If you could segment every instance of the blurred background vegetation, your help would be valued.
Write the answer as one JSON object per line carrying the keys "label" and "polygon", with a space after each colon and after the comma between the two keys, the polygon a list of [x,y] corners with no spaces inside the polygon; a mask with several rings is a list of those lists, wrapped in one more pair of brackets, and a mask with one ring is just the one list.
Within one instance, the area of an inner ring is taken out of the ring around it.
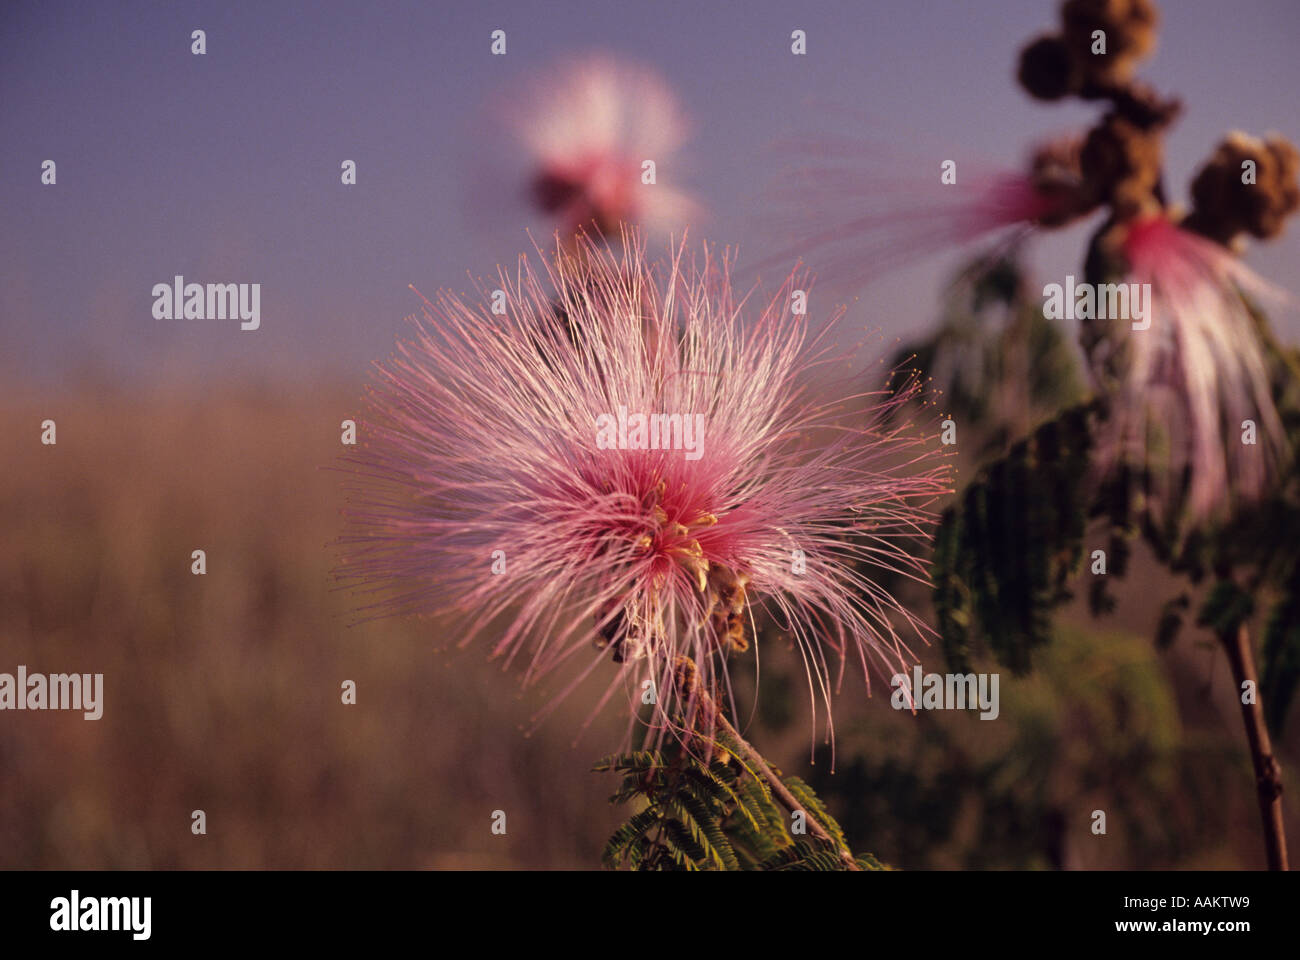
{"label": "blurred background vegetation", "polygon": [[[3,670],[103,672],[104,716],[95,723],[70,713],[8,713],[0,727],[0,866],[55,868],[231,867],[594,868],[611,829],[627,814],[606,803],[618,783],[590,765],[622,743],[626,717],[613,706],[574,744],[578,726],[609,677],[595,677],[529,736],[525,730],[548,691],[520,691],[479,646],[459,650],[456,623],[389,619],[350,627],[353,598],[331,589],[329,543],[339,532],[339,423],[356,412],[357,385],[274,386],[219,382],[131,388],[90,385],[59,407],[57,446],[38,443],[46,406],[14,395],[5,403],[0,472],[0,630]],[[741,731],[786,773],[811,781],[857,848],[902,868],[1237,868],[1262,866],[1254,792],[1231,680],[1210,634],[1188,625],[1166,651],[1153,642],[1160,601],[1176,584],[1137,549],[1112,614],[1095,621],[1082,598],[1059,609],[1053,638],[1024,679],[1001,670],[1001,717],[983,722],[975,712],[902,712],[891,709],[885,684],[869,700],[851,675],[836,702],[836,771],[819,735],[810,743],[809,704],[797,655],[780,635],[763,635],[761,694],[754,705],[752,658],[734,663]],[[1287,782],[1296,766],[1297,724],[1293,715],[1278,743]],[[946,670],[938,646],[920,652],[927,670]],[[208,574],[192,576],[190,553],[207,550]],[[492,810],[507,811],[508,835],[490,833]],[[192,836],[190,813],[206,811],[208,835]],[[357,681],[357,705],[341,704],[340,684]],[[1107,812],[1107,835],[1089,831],[1096,808]],[[927,590],[907,598],[928,611]],[[1288,793],[1288,828],[1300,831]]]}
{"label": "blurred background vegetation", "polygon": [[[1018,163],[1027,130],[1042,130],[1043,111],[1010,82],[1018,46],[1060,7],[1049,0],[864,6],[838,0],[800,10],[814,55],[788,56],[789,5],[755,4],[739,19],[730,5],[689,3],[667,17],[660,5],[512,6],[510,72],[489,55],[475,5],[375,5],[362,25],[348,8],[236,7],[206,13],[215,55],[191,57],[188,11],[140,4],[53,17],[43,5],[13,5],[0,68],[7,106],[0,155],[29,174],[0,178],[9,229],[0,239],[0,671],[103,672],[104,718],[52,711],[0,715],[0,868],[593,868],[623,811],[607,804],[618,780],[590,766],[622,743],[627,718],[612,706],[578,739],[578,728],[611,674],[595,676],[529,736],[524,730],[549,693],[520,690],[478,647],[458,650],[460,623],[397,619],[351,626],[354,599],[331,589],[332,541],[340,532],[339,421],[358,415],[363,362],[390,347],[396,318],[412,306],[406,284],[463,286],[464,270],[513,258],[530,215],[470,204],[464,174],[505,149],[484,121],[482,93],[591,43],[663,68],[701,123],[690,166],[662,171],[708,198],[708,236],[757,244],[754,210],[767,202],[769,167],[759,160],[783,118],[804,116],[829,93],[881,112],[872,127],[907,144],[936,129],[966,157]],[[1110,612],[1095,618],[1083,593],[1057,609],[1027,677],[1001,671],[1001,716],[892,711],[884,681],[870,700],[852,676],[837,699],[835,771],[819,729],[811,738],[802,664],[785,637],[763,633],[761,694],[754,696],[752,653],[734,663],[741,731],[779,768],[814,784],[854,846],[902,868],[1262,868],[1253,779],[1232,679],[1212,633],[1189,622],[1167,647],[1155,643],[1165,600],[1185,587],[1136,542]],[[937,306],[938,327],[895,358],[934,377],[961,426],[958,484],[1083,393],[1073,332],[1050,325],[1014,259],[982,260],[944,287],[950,257],[873,282],[865,324],[908,337]],[[1169,183],[1183,183],[1207,144],[1229,126],[1265,130],[1294,115],[1295,17],[1290,0],[1267,0],[1224,20],[1222,0],[1186,0],[1170,7],[1158,59],[1161,83],[1194,103],[1170,155]],[[258,277],[279,294],[275,320],[253,339],[218,325],[148,323],[145,290],[180,271],[207,279]],[[1294,709],[1278,735],[1289,835],[1297,837],[1298,723]],[[1053,278],[1080,266],[1081,235],[1063,230],[1033,253]],[[1250,256],[1263,273],[1293,287],[1296,231]],[[59,188],[37,185],[35,145],[60,159]],[[899,596],[933,623],[930,591],[893,583]],[[341,190],[335,179],[341,157],[360,156],[361,186]],[[1094,110],[1072,103],[1052,123],[1089,123]],[[918,650],[928,671],[949,669],[939,646]],[[57,420],[58,445],[40,444],[40,422]],[[207,551],[207,575],[190,574],[191,551]],[[192,810],[206,811],[207,835],[190,833]],[[507,812],[506,836],[490,833],[492,811]],[[356,706],[340,703],[343,681],[357,682]],[[1105,837],[1090,833],[1095,809],[1107,812]],[[977,653],[972,669],[1000,669]]]}

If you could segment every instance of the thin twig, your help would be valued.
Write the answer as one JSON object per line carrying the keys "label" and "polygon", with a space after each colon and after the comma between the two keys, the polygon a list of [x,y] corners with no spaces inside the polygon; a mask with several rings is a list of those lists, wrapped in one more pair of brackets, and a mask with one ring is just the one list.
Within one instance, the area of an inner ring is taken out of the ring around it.
{"label": "thin twig", "polygon": [[1231,666],[1236,686],[1237,695],[1240,699],[1246,682],[1256,691],[1251,703],[1242,702],[1241,708],[1256,778],[1257,795],[1263,826],[1268,865],[1270,870],[1288,870],[1288,856],[1283,818],[1281,768],[1273,752],[1258,693],[1258,683],[1253,650],[1247,626],[1243,622],[1237,629],[1219,636]]}

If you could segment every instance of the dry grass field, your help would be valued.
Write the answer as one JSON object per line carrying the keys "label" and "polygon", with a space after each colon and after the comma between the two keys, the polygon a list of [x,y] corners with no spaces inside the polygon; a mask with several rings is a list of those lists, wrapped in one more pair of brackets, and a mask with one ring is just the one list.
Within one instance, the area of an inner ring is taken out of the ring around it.
{"label": "dry grass field", "polygon": [[[359,386],[269,388],[231,385],[8,393],[0,442],[0,670],[103,673],[104,717],[92,723],[71,712],[6,712],[0,716],[0,868],[592,868],[619,814],[606,803],[614,781],[588,771],[593,760],[618,747],[626,725],[616,711],[600,717],[574,748],[572,738],[601,680],[580,692],[527,737],[522,729],[545,700],[487,661],[485,648],[456,649],[456,623],[394,619],[350,626],[351,597],[332,588],[330,541],[340,533],[340,476],[326,469],[340,452],[339,422],[355,413]],[[1252,787],[1226,669],[1190,634],[1164,656],[1140,636],[1152,621],[1139,580],[1109,628],[1126,626],[1138,635],[1065,644],[1027,681],[1002,680],[1003,724],[983,724],[971,715],[911,718],[847,680],[837,712],[840,772],[828,778],[824,759],[810,773],[807,705],[782,649],[765,652],[763,697],[750,734],[785,770],[815,779],[859,846],[906,867],[1257,867],[1262,861]],[[1097,806],[1112,810],[1107,838],[1090,836],[1088,813]],[[1297,782],[1295,722],[1281,754],[1289,785]],[[47,416],[57,422],[57,445],[42,446],[39,425]],[[207,575],[190,573],[192,550],[207,551]],[[507,836],[490,833],[491,814],[507,811]],[[191,811],[206,811],[207,835],[191,833]],[[345,679],[357,684],[357,705],[340,703]],[[1092,630],[1082,611],[1069,610],[1061,621]],[[933,650],[926,667],[943,669]]]}

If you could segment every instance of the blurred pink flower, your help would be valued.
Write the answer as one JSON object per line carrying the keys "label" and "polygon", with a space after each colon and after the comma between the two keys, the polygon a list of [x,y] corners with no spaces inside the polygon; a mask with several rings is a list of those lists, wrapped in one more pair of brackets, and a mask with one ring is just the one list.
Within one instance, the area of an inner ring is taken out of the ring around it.
{"label": "blurred pink flower", "polygon": [[[1221,245],[1180,228],[1163,214],[1132,221],[1125,230],[1120,249],[1129,269],[1125,282],[1151,284],[1152,298],[1148,329],[1137,329],[1123,320],[1112,333],[1113,346],[1125,351],[1120,394],[1113,405],[1111,435],[1103,444],[1103,469],[1108,469],[1120,455],[1147,463],[1151,450],[1167,445],[1152,440],[1151,427],[1167,436],[1170,460],[1166,477],[1173,481],[1188,473],[1188,506],[1195,520],[1219,514],[1235,500],[1259,497],[1274,465],[1283,437],[1257,326],[1241,295],[1274,298],[1282,295]],[[1242,442],[1243,421],[1257,424],[1257,441],[1253,446]]]}
{"label": "blurred pink flower", "polygon": [[[927,566],[907,545],[927,538],[930,502],[949,490],[947,459],[935,437],[922,437],[890,416],[919,390],[913,380],[894,394],[861,392],[863,375],[827,324],[816,331],[791,307],[796,276],[762,304],[732,291],[729,261],[705,252],[697,265],[679,244],[664,263],[650,264],[638,239],[625,235],[619,251],[582,238],[576,251],[561,250],[540,274],[526,258],[469,298],[440,292],[392,359],[378,368],[353,465],[344,578],[377,594],[370,613],[445,613],[468,641],[485,630],[500,631],[494,650],[508,662],[525,655],[527,685],[587,650],[591,658],[556,701],[604,661],[622,664],[596,710],[624,683],[635,710],[652,682],[660,721],[674,696],[673,670],[679,656],[693,658],[704,690],[729,691],[725,663],[752,643],[755,608],[765,609],[794,639],[807,667],[810,697],[828,704],[850,657],[866,672],[870,660],[891,674],[911,657],[903,635],[926,637],[930,630],[871,578],[882,568],[925,583]],[[636,414],[664,417],[658,431],[637,437]],[[491,311],[493,286],[505,291],[505,313]],[[665,426],[676,416],[692,437]]]}
{"label": "blurred pink flower", "polygon": [[1090,211],[1078,170],[1079,138],[1065,135],[1038,145],[1021,171],[964,159],[947,172],[956,182],[943,182],[942,149],[922,158],[890,145],[845,136],[811,135],[777,145],[787,168],[762,199],[769,234],[780,238],[759,266],[784,263],[796,257],[813,267],[820,281],[853,288],[925,259],[983,239],[1011,244],[1039,227],[1059,227]]}
{"label": "blurred pink flower", "polygon": [[[636,224],[662,233],[684,226],[696,211],[695,204],[675,185],[681,182],[677,169],[670,161],[685,137],[687,121],[668,85],[653,70],[604,56],[590,56],[533,78],[513,93],[505,110],[508,122],[532,158],[530,197],[542,212],[557,219],[559,227],[569,235],[592,228],[614,237],[621,223]],[[656,164],[656,183],[642,183],[642,164],[648,160]]]}

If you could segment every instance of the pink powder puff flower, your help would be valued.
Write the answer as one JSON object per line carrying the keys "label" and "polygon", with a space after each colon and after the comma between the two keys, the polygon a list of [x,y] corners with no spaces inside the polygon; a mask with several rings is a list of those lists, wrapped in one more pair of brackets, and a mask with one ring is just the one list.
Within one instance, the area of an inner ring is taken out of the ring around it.
{"label": "pink powder puff flower", "polygon": [[822,135],[797,139],[779,147],[788,168],[765,194],[766,218],[783,245],[758,266],[787,262],[796,255],[815,267],[820,280],[853,288],[930,257],[985,239],[1011,245],[1038,229],[1063,227],[1096,208],[1079,170],[1080,138],[1068,134],[1042,143],[1033,150],[1024,169],[1011,169],[963,158],[946,172],[956,181],[943,183],[944,168],[937,159],[943,151],[922,159],[890,146],[850,137]]}
{"label": "pink powder puff flower", "polygon": [[[681,179],[671,159],[685,138],[688,122],[667,84],[653,70],[595,54],[531,79],[527,87],[517,90],[504,110],[507,121],[532,158],[530,192],[533,203],[543,212],[557,219],[566,236],[593,229],[614,237],[621,223],[636,224],[655,232],[681,228],[697,211],[694,202],[674,185]],[[642,183],[643,165],[648,159],[656,164],[656,183]]]}
{"label": "pink powder puff flower", "polygon": [[[469,297],[440,292],[388,363],[379,365],[351,469],[344,579],[375,594],[370,614],[422,612],[445,615],[467,642],[491,627],[497,657],[526,659],[525,686],[585,653],[587,662],[551,706],[603,663],[622,665],[592,715],[624,684],[635,711],[651,683],[658,700],[650,731],[665,729],[679,657],[694,660],[703,689],[730,694],[725,663],[752,643],[756,610],[763,610],[793,637],[807,668],[810,699],[827,705],[850,658],[866,673],[870,661],[890,675],[914,659],[904,639],[932,633],[871,577],[882,568],[927,583],[927,567],[910,545],[928,536],[931,502],[949,490],[948,460],[934,436],[921,437],[891,417],[920,387],[867,393],[845,347],[832,340],[833,321],[814,331],[804,313],[792,310],[795,275],[765,303],[738,296],[730,284],[730,260],[703,250],[702,263],[690,262],[682,242],[663,263],[650,263],[637,236],[624,234],[620,251],[583,237],[575,252],[562,247],[540,274],[526,258]],[[505,312],[492,312],[492,287],[505,291]]]}
{"label": "pink powder puff flower", "polygon": [[[1194,521],[1219,516],[1233,503],[1260,496],[1284,443],[1282,427],[1272,397],[1269,374],[1257,327],[1242,294],[1273,299],[1285,296],[1241,263],[1227,248],[1179,227],[1166,216],[1156,213],[1123,226],[1119,249],[1129,271],[1123,282],[1151,285],[1149,328],[1135,330],[1133,322],[1121,321],[1109,332],[1107,349],[1121,351],[1119,394],[1112,406],[1110,434],[1102,443],[1102,470],[1108,470],[1121,457],[1146,463],[1152,443],[1151,428],[1164,432],[1170,447],[1165,484],[1187,472],[1187,505]],[[1256,444],[1243,444],[1240,434],[1247,419],[1258,425]]]}

